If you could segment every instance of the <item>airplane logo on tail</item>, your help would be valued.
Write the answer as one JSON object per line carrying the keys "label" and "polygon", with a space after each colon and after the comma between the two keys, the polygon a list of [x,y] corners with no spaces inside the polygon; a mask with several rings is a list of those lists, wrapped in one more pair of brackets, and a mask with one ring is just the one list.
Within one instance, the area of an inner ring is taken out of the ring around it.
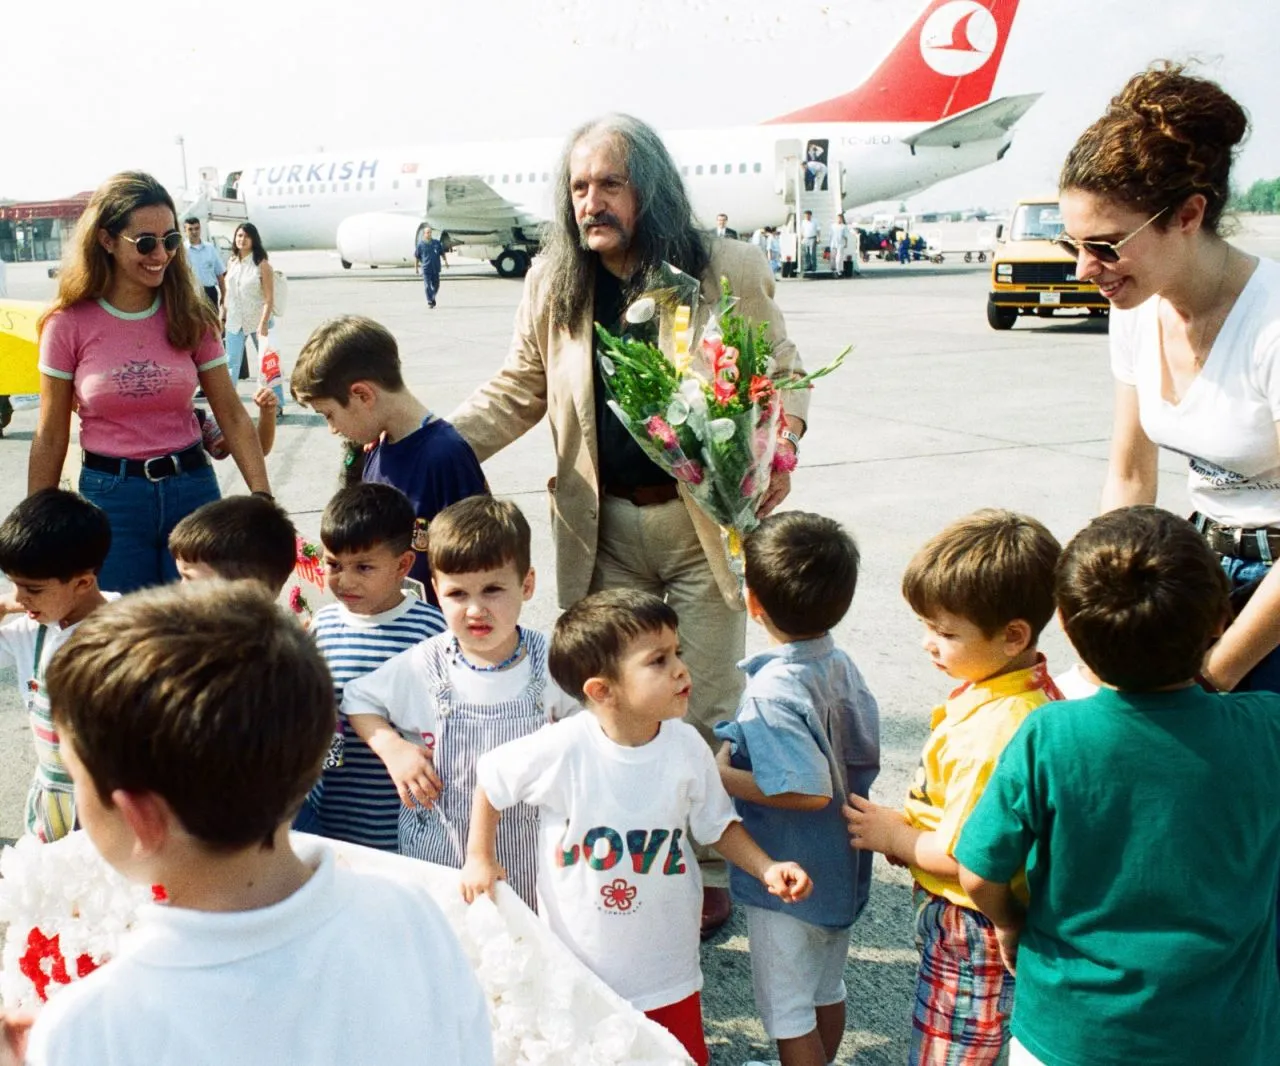
{"label": "airplane logo on tail", "polygon": [[920,32],[920,52],[925,61],[935,72],[948,77],[958,77],[970,74],[982,68],[991,58],[997,44],[998,26],[989,9],[974,0],[955,0],[938,7],[925,21]]}

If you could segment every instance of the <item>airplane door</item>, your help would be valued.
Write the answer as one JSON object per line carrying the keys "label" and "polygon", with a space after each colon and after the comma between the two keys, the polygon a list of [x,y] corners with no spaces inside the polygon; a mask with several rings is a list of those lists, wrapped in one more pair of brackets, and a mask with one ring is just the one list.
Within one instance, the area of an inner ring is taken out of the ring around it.
{"label": "airplane door", "polygon": [[784,204],[794,206],[797,198],[797,183],[798,167],[803,151],[803,145],[799,139],[779,140],[775,144],[775,191],[782,197]]}

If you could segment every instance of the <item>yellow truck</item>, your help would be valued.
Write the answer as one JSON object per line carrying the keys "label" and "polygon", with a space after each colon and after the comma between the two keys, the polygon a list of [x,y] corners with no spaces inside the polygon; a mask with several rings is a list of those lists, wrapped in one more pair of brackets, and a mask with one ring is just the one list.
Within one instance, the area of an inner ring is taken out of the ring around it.
{"label": "yellow truck", "polygon": [[1110,306],[1095,284],[1078,280],[1076,276],[1077,261],[1053,242],[1063,229],[1059,205],[1055,197],[1019,200],[1007,226],[997,227],[987,311],[988,324],[994,329],[1009,330],[1020,315],[1050,316],[1060,311],[1085,311],[1092,316],[1106,316]]}

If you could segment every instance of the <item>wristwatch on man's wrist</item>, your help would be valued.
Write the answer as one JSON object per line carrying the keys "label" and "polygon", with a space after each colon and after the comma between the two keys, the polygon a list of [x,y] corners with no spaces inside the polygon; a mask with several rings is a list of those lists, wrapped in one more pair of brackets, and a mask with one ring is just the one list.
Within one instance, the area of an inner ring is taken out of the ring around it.
{"label": "wristwatch on man's wrist", "polygon": [[781,439],[790,443],[797,454],[799,449],[800,436],[788,429],[783,429],[780,434]]}

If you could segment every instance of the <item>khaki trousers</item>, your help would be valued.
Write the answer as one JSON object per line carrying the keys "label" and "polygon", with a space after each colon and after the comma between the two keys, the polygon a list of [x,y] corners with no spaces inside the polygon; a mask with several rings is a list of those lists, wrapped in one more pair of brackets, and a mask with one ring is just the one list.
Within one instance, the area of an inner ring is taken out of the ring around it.
{"label": "khaki trousers", "polygon": [[[645,590],[665,599],[678,612],[682,656],[690,670],[692,687],[686,721],[698,729],[713,751],[718,745],[711,730],[716,722],[734,718],[745,681],[736,664],[745,656],[746,613],[728,608],[715,581],[683,500],[639,508],[625,499],[602,496],[597,554],[590,591],[621,587]],[[706,883],[723,887],[726,883],[723,862],[699,846],[697,853]]]}

